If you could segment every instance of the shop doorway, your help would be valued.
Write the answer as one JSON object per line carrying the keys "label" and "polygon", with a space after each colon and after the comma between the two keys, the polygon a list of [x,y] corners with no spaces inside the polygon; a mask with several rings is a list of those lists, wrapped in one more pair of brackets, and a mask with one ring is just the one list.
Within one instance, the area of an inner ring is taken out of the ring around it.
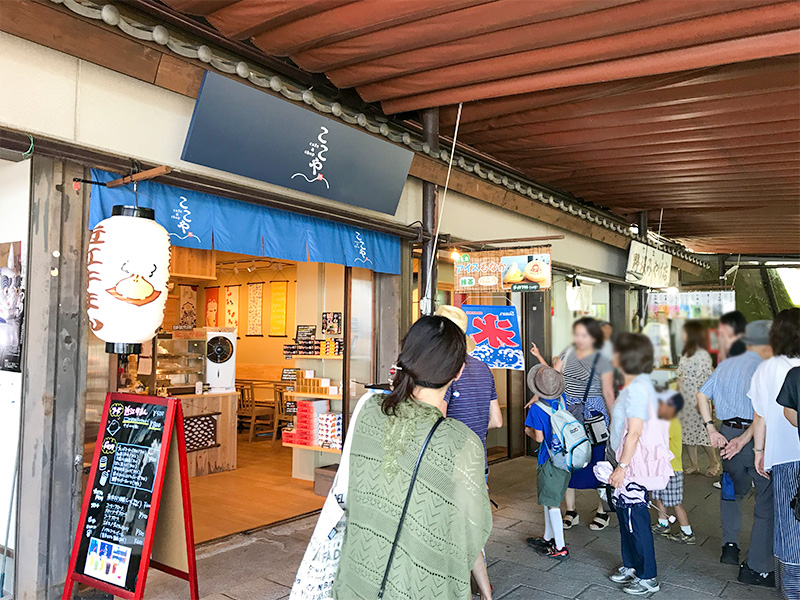
{"label": "shop doorway", "polygon": [[[333,264],[288,261],[217,251],[174,249],[168,298],[162,332],[140,356],[119,357],[105,353],[104,343],[92,335],[88,364],[85,456],[91,457],[107,390],[168,394],[181,398],[187,420],[211,422],[213,433],[197,428],[195,437],[186,435],[196,543],[202,542],[295,518],[320,509],[334,472],[326,468],[339,462],[342,428],[346,426],[341,417],[375,379],[374,274],[369,270]],[[217,333],[232,342],[230,389],[208,389],[216,365],[205,358]],[[302,404],[313,408],[316,430],[313,441],[303,438]],[[319,420],[333,424],[321,434]]]}

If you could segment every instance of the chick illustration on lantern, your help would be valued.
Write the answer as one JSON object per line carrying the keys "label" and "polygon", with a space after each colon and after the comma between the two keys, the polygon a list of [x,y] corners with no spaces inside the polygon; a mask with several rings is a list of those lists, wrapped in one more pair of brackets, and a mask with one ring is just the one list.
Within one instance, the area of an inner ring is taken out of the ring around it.
{"label": "chick illustration on lantern", "polygon": [[98,223],[91,233],[88,251],[88,315],[92,331],[106,343],[106,351],[110,353],[137,354],[141,351],[141,343],[154,337],[163,320],[168,291],[170,252],[169,235],[165,228],[156,223],[153,209],[127,206],[114,206],[111,217]]}

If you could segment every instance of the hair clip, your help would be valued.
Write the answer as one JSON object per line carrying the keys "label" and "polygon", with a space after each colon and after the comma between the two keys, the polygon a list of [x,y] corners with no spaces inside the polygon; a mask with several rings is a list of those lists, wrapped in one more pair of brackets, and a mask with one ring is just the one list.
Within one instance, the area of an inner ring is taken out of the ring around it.
{"label": "hair clip", "polygon": [[398,372],[403,370],[403,368],[397,364],[393,364],[390,369],[389,372],[389,378],[388,376],[389,383],[393,385],[394,379],[394,378]]}

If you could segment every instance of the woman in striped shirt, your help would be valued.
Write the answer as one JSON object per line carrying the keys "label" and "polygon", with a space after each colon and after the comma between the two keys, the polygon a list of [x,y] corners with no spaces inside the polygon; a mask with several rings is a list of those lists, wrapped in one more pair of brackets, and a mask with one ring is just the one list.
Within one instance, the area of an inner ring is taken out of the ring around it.
{"label": "woman in striped shirt", "polygon": [[[568,408],[575,417],[582,422],[593,416],[603,415],[608,426],[610,410],[614,402],[613,381],[613,370],[609,360],[599,352],[604,342],[604,336],[599,322],[590,316],[576,320],[573,326],[573,344],[554,361],[553,367],[564,374],[566,385],[565,397]],[[579,516],[576,510],[576,489],[595,489],[600,485],[594,475],[592,468],[599,461],[604,460],[605,444],[593,446],[591,463],[585,468],[573,474],[565,497],[566,509],[564,525],[566,530],[579,523]],[[602,501],[598,501],[598,508],[589,528],[595,531],[603,530],[608,526],[610,517],[603,509]],[[531,351],[541,362],[545,362],[535,344]]]}

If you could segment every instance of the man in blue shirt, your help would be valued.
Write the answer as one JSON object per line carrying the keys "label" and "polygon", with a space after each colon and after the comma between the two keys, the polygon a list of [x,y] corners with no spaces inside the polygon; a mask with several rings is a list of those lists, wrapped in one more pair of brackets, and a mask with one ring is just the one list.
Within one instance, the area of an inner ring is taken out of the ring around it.
{"label": "man in blue shirt", "polygon": [[[498,400],[494,377],[489,366],[468,354],[463,372],[460,378],[452,384],[446,393],[444,399],[447,404],[446,416],[459,420],[468,426],[482,441],[486,451],[486,438],[488,429],[502,427],[503,419]],[[447,305],[438,308],[435,315],[448,318],[465,331],[467,326],[467,315],[459,308]],[[468,353],[474,350],[476,342],[467,336],[467,347]]]}
{"label": "man in blue shirt", "polygon": [[[753,526],[747,560],[741,566],[738,580],[744,583],[774,587],[773,536],[773,494],[772,481],[757,474],[754,464],[754,453],[765,449],[755,449],[753,442],[753,405],[747,394],[755,371],[763,360],[772,356],[769,341],[770,321],[756,321],[747,325],[742,341],[748,346],[744,354],[730,357],[722,361],[697,394],[697,406],[708,432],[712,445],[721,449],[723,472],[723,491],[720,502],[723,542],[721,563],[740,565],[738,539],[741,529],[741,507],[744,497],[754,484],[756,492]],[[715,427],[711,412],[711,401],[722,424],[719,431]],[[726,481],[731,481],[733,489],[733,498],[726,499]]]}

